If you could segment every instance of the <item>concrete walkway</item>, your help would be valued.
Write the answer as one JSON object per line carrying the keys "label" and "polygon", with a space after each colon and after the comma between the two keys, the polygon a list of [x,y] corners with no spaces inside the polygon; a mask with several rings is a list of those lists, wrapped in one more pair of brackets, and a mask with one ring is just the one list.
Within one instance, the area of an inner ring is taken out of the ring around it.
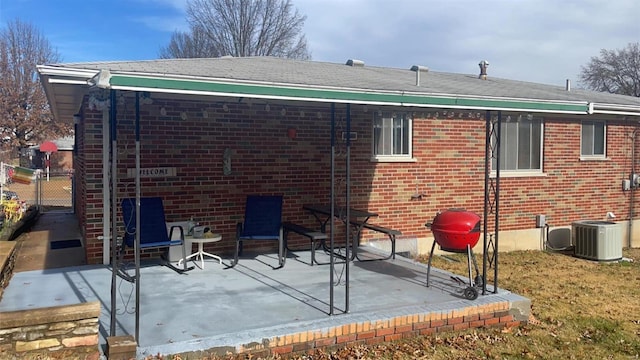
{"label": "concrete walkway", "polygon": [[[86,258],[84,246],[78,223],[74,214],[68,211],[40,213],[33,227],[22,234],[15,240],[17,255],[14,269],[14,273],[33,270],[43,270],[82,265],[86,265]],[[69,245],[80,245],[80,246],[56,248],[55,244]],[[59,241],[64,241],[70,243],[55,243]],[[80,242],[72,242],[76,239]]]}

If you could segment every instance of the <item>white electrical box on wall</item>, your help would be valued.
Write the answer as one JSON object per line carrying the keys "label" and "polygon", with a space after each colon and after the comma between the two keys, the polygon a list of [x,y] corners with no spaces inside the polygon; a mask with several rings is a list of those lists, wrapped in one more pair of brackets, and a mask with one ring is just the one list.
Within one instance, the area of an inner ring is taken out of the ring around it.
{"label": "white electrical box on wall", "polygon": [[546,226],[546,216],[541,214],[537,215],[536,216],[536,227],[538,228],[542,228]]}
{"label": "white electrical box on wall", "polygon": [[622,190],[625,191],[630,191],[631,189],[631,181],[627,179],[626,179],[622,181]]}

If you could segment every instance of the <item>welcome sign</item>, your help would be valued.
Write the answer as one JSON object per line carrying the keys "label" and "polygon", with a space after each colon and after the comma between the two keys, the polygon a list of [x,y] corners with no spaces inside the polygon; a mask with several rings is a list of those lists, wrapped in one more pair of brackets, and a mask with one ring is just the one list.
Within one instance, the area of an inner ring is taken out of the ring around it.
{"label": "welcome sign", "polygon": [[[177,172],[175,167],[156,167],[152,168],[142,168],[138,171],[141,178],[159,178],[172,177],[176,176]],[[127,168],[127,177],[132,178],[136,176],[136,168]]]}

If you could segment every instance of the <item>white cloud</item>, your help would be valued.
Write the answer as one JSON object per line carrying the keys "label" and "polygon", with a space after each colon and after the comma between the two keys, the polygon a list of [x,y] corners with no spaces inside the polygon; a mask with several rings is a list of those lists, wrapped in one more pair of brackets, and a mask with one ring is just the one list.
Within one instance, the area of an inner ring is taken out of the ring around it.
{"label": "white cloud", "polygon": [[184,16],[140,16],[138,17],[132,18],[132,21],[137,22],[142,24],[150,29],[159,31],[164,32],[187,31],[189,28]]}
{"label": "white cloud", "polygon": [[367,65],[407,68],[414,64],[424,65],[435,71],[475,73],[479,70],[477,63],[484,58],[491,63],[489,70],[491,76],[562,85],[567,77],[576,81],[581,66],[587,63],[592,56],[597,56],[601,49],[616,49],[625,47],[628,43],[640,41],[640,1],[634,0],[603,1],[599,0],[485,0],[481,2],[469,0],[394,0],[294,0],[294,4],[302,14],[306,15],[305,33],[314,61],[344,62],[351,57],[363,60]]}
{"label": "white cloud", "polygon": [[187,0],[134,0],[145,5],[154,11],[152,16],[147,13],[141,14],[130,15],[130,19],[135,22],[142,24],[150,29],[164,32],[185,31],[189,29],[186,20],[186,8]]}

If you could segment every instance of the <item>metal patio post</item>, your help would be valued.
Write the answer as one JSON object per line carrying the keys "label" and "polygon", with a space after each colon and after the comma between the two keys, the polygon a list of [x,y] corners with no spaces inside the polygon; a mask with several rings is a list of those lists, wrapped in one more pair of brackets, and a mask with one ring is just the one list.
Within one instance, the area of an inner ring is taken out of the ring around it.
{"label": "metal patio post", "polygon": [[111,257],[112,275],[111,298],[111,307],[110,336],[116,336],[116,289],[117,273],[119,265],[117,259],[117,221],[116,216],[117,212],[116,203],[116,190],[117,181],[116,177],[117,161],[117,133],[116,129],[117,125],[116,111],[116,90],[110,90],[109,123],[109,134],[111,142],[111,190],[111,234],[110,238],[111,244]]}
{"label": "metal patio post", "polygon": [[135,97],[135,169],[136,173],[135,177],[136,205],[136,224],[137,226],[135,240],[135,255],[136,277],[136,311],[135,330],[136,334],[135,339],[139,344],[140,300],[140,228],[141,230],[140,222],[141,218],[140,209],[140,140],[140,111],[139,92],[135,92]]}
{"label": "metal patio post", "polygon": [[[335,194],[335,103],[331,103],[331,136],[330,140],[331,144],[330,165],[330,178],[331,176],[330,184],[330,219],[333,220],[335,213],[334,214]],[[335,267],[334,248],[334,223],[332,220],[330,223],[330,294],[330,306],[329,315],[334,315],[334,271]]]}
{"label": "metal patio post", "polygon": [[350,257],[349,251],[350,233],[350,145],[350,139],[351,117],[350,112],[351,104],[348,103],[346,107],[346,123],[347,129],[345,170],[346,182],[346,205],[346,225],[345,230],[346,234],[345,238],[346,240],[345,261],[346,265],[345,274],[345,313],[349,313],[349,279]]}

